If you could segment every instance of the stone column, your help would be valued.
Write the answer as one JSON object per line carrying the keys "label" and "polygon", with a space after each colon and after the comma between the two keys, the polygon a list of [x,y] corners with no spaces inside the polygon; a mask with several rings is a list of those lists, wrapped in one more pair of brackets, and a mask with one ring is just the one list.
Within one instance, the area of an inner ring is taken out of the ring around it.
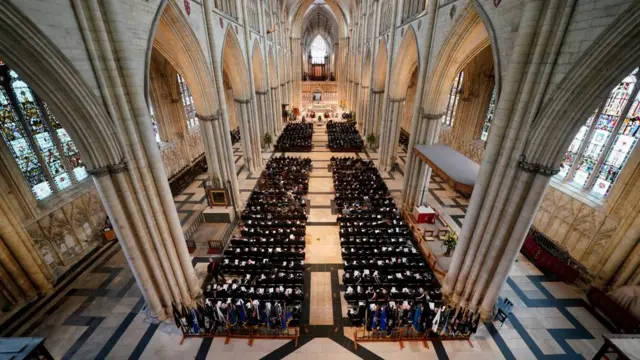
{"label": "stone column", "polygon": [[535,0],[526,3],[506,75],[503,88],[487,144],[487,148],[461,233],[459,242],[443,285],[443,293],[451,302],[474,309],[479,308],[484,318],[488,317],[522,244],[548,184],[550,177],[560,171],[534,159],[527,159],[524,154],[528,140],[523,134],[529,134],[529,129],[536,111],[529,111],[530,107],[540,105],[533,101],[545,91],[545,84],[536,87],[541,78],[542,58],[547,51],[555,16],[558,12],[558,1],[551,1],[546,8],[544,21],[540,27],[543,1]]}
{"label": "stone column", "polygon": [[[428,188],[430,180],[431,170],[412,150],[408,154],[404,172],[405,174],[405,180],[403,188],[402,199],[405,209],[410,210],[419,202],[420,192],[423,188]],[[417,144],[431,145],[437,143],[441,125],[441,120],[444,116],[444,113],[438,114],[425,114],[421,109],[417,118],[412,125],[415,135],[411,133],[411,136]],[[427,174],[425,179],[425,173]]]}
{"label": "stone column", "polygon": [[252,111],[253,107],[250,100],[235,99],[236,106],[241,122],[245,127],[245,134],[242,135],[247,137],[245,144],[247,151],[245,159],[247,167],[251,173],[258,173],[262,165],[260,142],[258,134],[258,128],[256,125],[256,120],[252,118]]}
{"label": "stone column", "polygon": [[235,109],[227,109],[227,105],[224,84],[222,72],[221,59],[217,56],[214,27],[215,26],[213,15],[213,0],[204,0],[203,3],[205,11],[205,19],[208,37],[214,77],[219,109],[217,122],[215,119],[212,125],[214,131],[215,143],[220,155],[219,158],[225,179],[226,185],[230,185],[230,192],[234,199],[234,203],[239,207],[241,203],[239,188],[230,133],[229,118],[229,112]]}
{"label": "stone column", "polygon": [[217,187],[224,186],[224,180],[227,176],[223,177],[222,170],[225,167],[221,165],[218,154],[224,154],[218,145],[220,141],[216,139],[215,132],[218,130],[214,128],[213,122],[219,120],[221,116],[219,111],[218,113],[211,115],[203,115],[196,113],[196,117],[199,119],[200,127],[200,131],[203,138],[204,148],[208,164],[209,180]]}
{"label": "stone column", "polygon": [[269,122],[269,118],[266,104],[266,100],[268,92],[266,91],[262,92],[260,91],[256,91],[256,101],[257,105],[258,113],[257,112],[259,126],[260,130],[259,135],[260,144],[262,145],[262,141],[265,133],[269,133],[273,135],[273,132],[270,127]]}
{"label": "stone column", "polygon": [[[159,318],[164,318],[170,313],[171,303],[190,303],[192,299],[182,299],[176,289],[176,280],[160,264],[157,251],[163,252],[161,247],[156,248],[152,246],[141,217],[141,211],[136,205],[127,177],[125,164],[119,164],[110,167],[90,170],[89,172],[93,177],[97,190],[100,195],[136,281],[151,311]],[[162,258],[167,258],[165,253]]]}
{"label": "stone column", "polygon": [[[389,152],[389,142],[392,141],[389,137],[388,131],[391,129],[390,124],[393,120],[387,115],[394,112],[387,108],[393,104],[388,90],[385,94],[383,102],[383,107],[382,130],[380,144],[380,159],[379,168],[383,170],[388,170],[387,166],[390,159]],[[398,7],[400,6],[399,2],[393,2],[392,9],[392,17],[390,29],[388,48],[389,53],[394,55],[396,35]],[[385,89],[390,89],[391,75],[394,57],[395,56],[390,56],[387,65],[385,80]]]}
{"label": "stone column", "polygon": [[0,196],[0,267],[4,273],[1,277],[0,284],[11,297],[12,303],[16,303],[23,299],[28,300],[35,299],[38,295],[47,293],[52,290],[52,278],[51,273],[40,257],[31,238],[26,232],[15,215],[3,192]]}
{"label": "stone column", "polygon": [[376,136],[377,140],[376,146],[380,144],[382,116],[384,95],[384,89],[379,90],[371,90],[370,112],[369,117],[370,131],[366,134],[372,133]]}
{"label": "stone column", "polygon": [[362,92],[361,98],[362,100],[358,111],[360,118],[361,123],[360,124],[360,132],[362,137],[366,140],[367,132],[368,113],[369,107],[369,86],[361,86]]}
{"label": "stone column", "polygon": [[383,122],[382,137],[380,147],[380,168],[385,171],[389,170],[393,164],[392,159],[397,153],[397,144],[400,132],[401,118],[402,120],[405,98],[396,99],[390,98],[387,108],[387,113],[384,121]]}
{"label": "stone column", "polygon": [[[413,151],[413,147],[417,144],[425,144],[430,145],[437,142],[440,129],[440,118],[445,114],[426,114],[422,107],[428,82],[427,69],[431,66],[428,59],[420,64],[420,69],[413,109],[409,141],[405,166],[403,187],[401,196],[404,208],[411,211],[419,199],[419,193],[422,187],[428,188],[431,173],[431,169],[427,167],[422,171],[423,166],[422,162]],[[432,1],[428,3],[427,14],[426,32],[425,36],[426,40],[425,47],[427,54],[431,52],[433,33],[435,32],[436,20],[436,16],[438,4]],[[423,183],[422,179],[425,179],[424,173],[426,173],[426,179]],[[423,185],[420,188],[421,181]]]}
{"label": "stone column", "polygon": [[281,103],[279,99],[279,90],[278,86],[272,86],[271,89],[271,104],[274,120],[273,118],[274,124],[274,132],[273,136],[275,141],[276,137],[280,134],[282,125],[282,119],[280,105]]}

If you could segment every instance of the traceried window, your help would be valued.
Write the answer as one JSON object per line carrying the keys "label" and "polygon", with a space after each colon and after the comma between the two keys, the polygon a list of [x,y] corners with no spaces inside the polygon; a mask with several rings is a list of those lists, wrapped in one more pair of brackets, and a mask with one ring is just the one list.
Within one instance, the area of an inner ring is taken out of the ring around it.
{"label": "traceried window", "polygon": [[312,64],[325,64],[325,59],[328,54],[328,46],[325,40],[319,35],[317,35],[312,42],[310,46],[310,52],[312,60]]}
{"label": "traceried window", "polygon": [[639,92],[640,88],[637,84],[638,67],[613,89],[605,102],[591,114],[572,142],[563,159],[560,172],[557,176],[573,185],[584,189],[599,197],[603,197],[607,195],[638,141],[640,122],[640,99]]}
{"label": "traceried window", "polygon": [[482,128],[481,135],[481,140],[487,141],[489,132],[493,118],[495,113],[496,99],[496,87],[494,86],[488,108],[484,123]]}
{"label": "traceried window", "polygon": [[155,114],[155,110],[152,104],[149,105],[150,116],[151,118],[154,135],[156,141],[159,145],[161,142],[161,140],[157,124],[157,122]]}
{"label": "traceried window", "polygon": [[194,128],[198,123],[196,116],[196,112],[195,107],[191,93],[189,88],[186,82],[180,74],[177,74],[177,78],[181,95],[183,105],[185,113],[187,120],[187,125],[189,129]]}
{"label": "traceried window", "polygon": [[45,102],[39,99],[28,85],[13,71],[3,64],[0,67],[0,129],[2,133],[2,140],[6,143],[26,181],[37,199],[42,200],[59,191],[63,190],[88,177],[85,166],[81,159],[77,148],[65,130],[60,124]]}
{"label": "traceried window", "polygon": [[459,100],[459,96],[462,91],[463,82],[464,78],[464,72],[460,72],[456,77],[454,81],[450,90],[449,97],[447,104],[446,112],[445,116],[442,121],[445,125],[449,126],[453,126],[455,115],[457,108]]}

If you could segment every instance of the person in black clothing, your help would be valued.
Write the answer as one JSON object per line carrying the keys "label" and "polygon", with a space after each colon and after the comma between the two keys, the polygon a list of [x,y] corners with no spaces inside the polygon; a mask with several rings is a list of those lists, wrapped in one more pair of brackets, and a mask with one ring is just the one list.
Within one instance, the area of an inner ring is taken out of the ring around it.
{"label": "person in black clothing", "polygon": [[209,263],[207,266],[207,270],[209,281],[214,280],[219,283],[221,278],[225,283],[227,281],[222,273],[221,266],[216,263],[213,259],[214,258],[209,258]]}

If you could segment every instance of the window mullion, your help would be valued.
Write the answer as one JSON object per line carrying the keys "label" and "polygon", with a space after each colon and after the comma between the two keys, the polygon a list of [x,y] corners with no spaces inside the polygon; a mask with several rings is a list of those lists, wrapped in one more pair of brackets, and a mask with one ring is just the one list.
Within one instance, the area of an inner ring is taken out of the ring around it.
{"label": "window mullion", "polygon": [[599,171],[604,161],[615,141],[622,125],[627,116],[630,109],[633,104],[633,99],[635,99],[640,89],[640,84],[636,84],[632,92],[627,100],[625,105],[619,116],[615,127],[612,131],[603,149],[600,154],[597,162],[592,173],[590,175],[584,188],[590,190],[592,188],[599,173]]}
{"label": "window mullion", "polygon": [[570,169],[564,179],[568,180],[572,179],[576,172],[579,165],[584,152],[588,146],[595,130],[598,122],[602,114],[608,100],[609,99],[605,99],[594,117],[590,126],[587,132],[576,153],[572,164]]}
{"label": "window mullion", "polygon": [[39,109],[43,119],[45,125],[57,149],[64,167],[71,180],[73,184],[77,184],[78,181],[66,155],[57,134],[52,127],[50,123],[49,119],[47,115],[49,115],[45,110],[43,105],[40,99],[34,94],[35,102]]}

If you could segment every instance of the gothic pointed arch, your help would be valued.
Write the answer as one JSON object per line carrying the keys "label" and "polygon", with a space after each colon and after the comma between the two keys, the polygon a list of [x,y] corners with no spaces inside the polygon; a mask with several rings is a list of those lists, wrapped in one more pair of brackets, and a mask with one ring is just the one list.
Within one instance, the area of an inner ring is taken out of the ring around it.
{"label": "gothic pointed arch", "polygon": [[223,70],[228,76],[229,82],[232,88],[234,97],[240,100],[247,100],[251,98],[250,84],[248,70],[244,58],[240,43],[232,27],[228,26],[225,34],[222,52],[222,66]]}
{"label": "gothic pointed arch", "polygon": [[207,63],[204,53],[191,27],[175,1],[168,1],[161,14],[153,39],[153,49],[163,55],[167,60],[178,72],[188,85],[192,95],[197,113],[204,115],[210,115],[215,112],[216,94],[213,86],[214,78],[211,70]]}
{"label": "gothic pointed arch", "polygon": [[452,83],[468,62],[489,46],[493,49],[496,79],[496,86],[499,87],[500,81],[500,71],[496,54],[497,45],[495,41],[495,36],[491,35],[493,28],[483,11],[479,11],[480,7],[474,1],[469,3],[458,16],[451,30],[444,41],[444,46],[439,50],[435,64],[432,68],[429,82],[426,84],[425,93],[426,102],[424,107],[426,112],[432,114],[439,114],[445,111]]}
{"label": "gothic pointed arch", "polygon": [[267,91],[267,76],[264,64],[264,59],[260,45],[258,40],[256,39],[253,46],[252,55],[253,70],[255,89],[258,92],[263,92]]}
{"label": "gothic pointed arch", "polygon": [[395,99],[400,99],[406,97],[407,89],[411,80],[411,77],[419,63],[419,57],[417,39],[413,29],[410,25],[405,32],[404,36],[392,67],[391,75],[391,79],[389,91],[390,96]]}
{"label": "gothic pointed arch", "polygon": [[387,68],[388,57],[386,41],[384,40],[380,40],[377,53],[374,61],[373,68],[372,89],[378,91],[382,91],[385,87],[385,83]]}
{"label": "gothic pointed arch", "polygon": [[124,156],[122,145],[116,139],[116,126],[104,108],[101,101],[82,78],[69,60],[39,28],[11,2],[1,2],[0,7],[0,14],[4,20],[0,24],[0,31],[4,34],[0,38],[0,57],[20,75],[48,105],[52,112],[60,122],[78,148],[84,162],[89,170],[120,163]]}

